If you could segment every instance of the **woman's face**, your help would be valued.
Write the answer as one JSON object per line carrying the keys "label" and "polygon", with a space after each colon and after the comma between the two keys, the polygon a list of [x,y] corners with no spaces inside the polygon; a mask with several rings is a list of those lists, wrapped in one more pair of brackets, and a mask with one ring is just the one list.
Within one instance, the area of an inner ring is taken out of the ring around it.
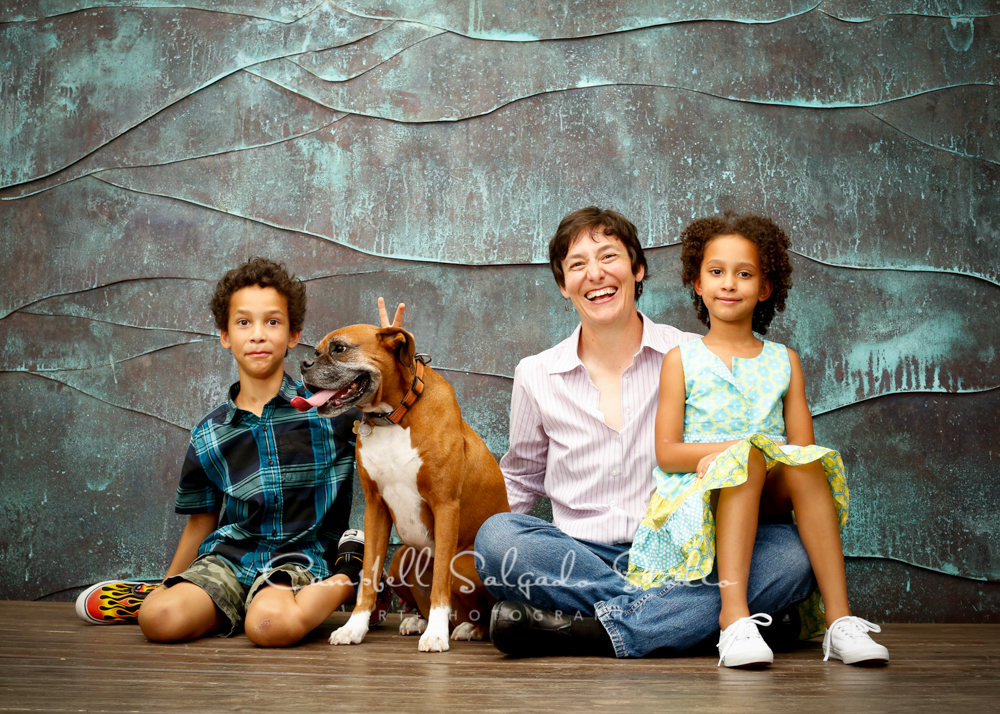
{"label": "woman's face", "polygon": [[631,258],[625,245],[616,237],[605,234],[601,228],[581,233],[571,242],[567,255],[562,262],[564,286],[560,288],[562,295],[571,300],[582,321],[592,327],[615,324],[620,321],[629,319],[635,311],[635,284],[644,277],[644,268],[640,266],[636,274],[632,273]]}

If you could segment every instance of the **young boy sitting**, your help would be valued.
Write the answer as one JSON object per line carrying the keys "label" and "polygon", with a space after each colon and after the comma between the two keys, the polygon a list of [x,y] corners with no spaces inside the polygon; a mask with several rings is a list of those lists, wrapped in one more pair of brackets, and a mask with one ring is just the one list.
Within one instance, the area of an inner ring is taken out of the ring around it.
{"label": "young boy sitting", "polygon": [[[99,583],[79,595],[76,612],[90,622],[121,622],[136,618],[146,638],[156,642],[190,641],[213,633],[230,637],[243,626],[250,641],[262,646],[289,646],[299,641],[341,605],[353,599],[363,557],[363,533],[346,529],[351,506],[354,447],[351,415],[329,420],[291,407],[290,399],[305,395],[304,387],[284,373],[284,357],[299,342],[306,310],[305,286],[276,262],[257,257],[227,273],[217,285],[211,306],[223,347],[231,350],[238,367],[239,381],[230,388],[228,400],[206,416],[193,430],[176,497],[176,512],[190,516],[162,586],[137,583]],[[326,558],[339,539],[338,550],[332,569]],[[380,299],[383,326],[388,322]],[[386,610],[382,602],[373,615]]]}

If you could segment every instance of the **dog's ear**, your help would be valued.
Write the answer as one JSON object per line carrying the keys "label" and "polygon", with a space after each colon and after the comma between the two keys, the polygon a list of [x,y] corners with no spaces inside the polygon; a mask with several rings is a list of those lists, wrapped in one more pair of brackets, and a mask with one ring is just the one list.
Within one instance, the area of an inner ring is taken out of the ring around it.
{"label": "dog's ear", "polygon": [[414,339],[412,334],[401,328],[393,327],[383,328],[378,331],[380,341],[389,349],[393,351],[397,360],[412,372],[415,370],[415,363],[414,359],[415,351]]}

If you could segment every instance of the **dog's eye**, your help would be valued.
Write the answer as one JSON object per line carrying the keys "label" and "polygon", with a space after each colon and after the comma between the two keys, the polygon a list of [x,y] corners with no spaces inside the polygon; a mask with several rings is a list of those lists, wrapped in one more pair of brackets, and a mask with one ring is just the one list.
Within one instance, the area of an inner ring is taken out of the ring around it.
{"label": "dog's eye", "polygon": [[337,353],[341,353],[345,351],[346,347],[342,344],[335,344],[332,348],[332,352]]}

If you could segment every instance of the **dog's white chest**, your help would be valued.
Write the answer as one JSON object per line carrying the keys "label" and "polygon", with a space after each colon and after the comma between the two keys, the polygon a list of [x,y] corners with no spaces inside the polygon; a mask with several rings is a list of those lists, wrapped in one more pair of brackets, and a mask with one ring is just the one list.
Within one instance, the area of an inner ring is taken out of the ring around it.
{"label": "dog's white chest", "polygon": [[417,475],[422,463],[417,451],[411,444],[410,429],[396,425],[375,427],[370,435],[361,437],[362,448],[359,452],[359,458],[370,479],[375,482],[384,501],[391,511],[397,533],[403,542],[417,548],[429,548],[432,555],[434,547],[433,540],[420,518],[421,508],[424,502],[417,486]]}

